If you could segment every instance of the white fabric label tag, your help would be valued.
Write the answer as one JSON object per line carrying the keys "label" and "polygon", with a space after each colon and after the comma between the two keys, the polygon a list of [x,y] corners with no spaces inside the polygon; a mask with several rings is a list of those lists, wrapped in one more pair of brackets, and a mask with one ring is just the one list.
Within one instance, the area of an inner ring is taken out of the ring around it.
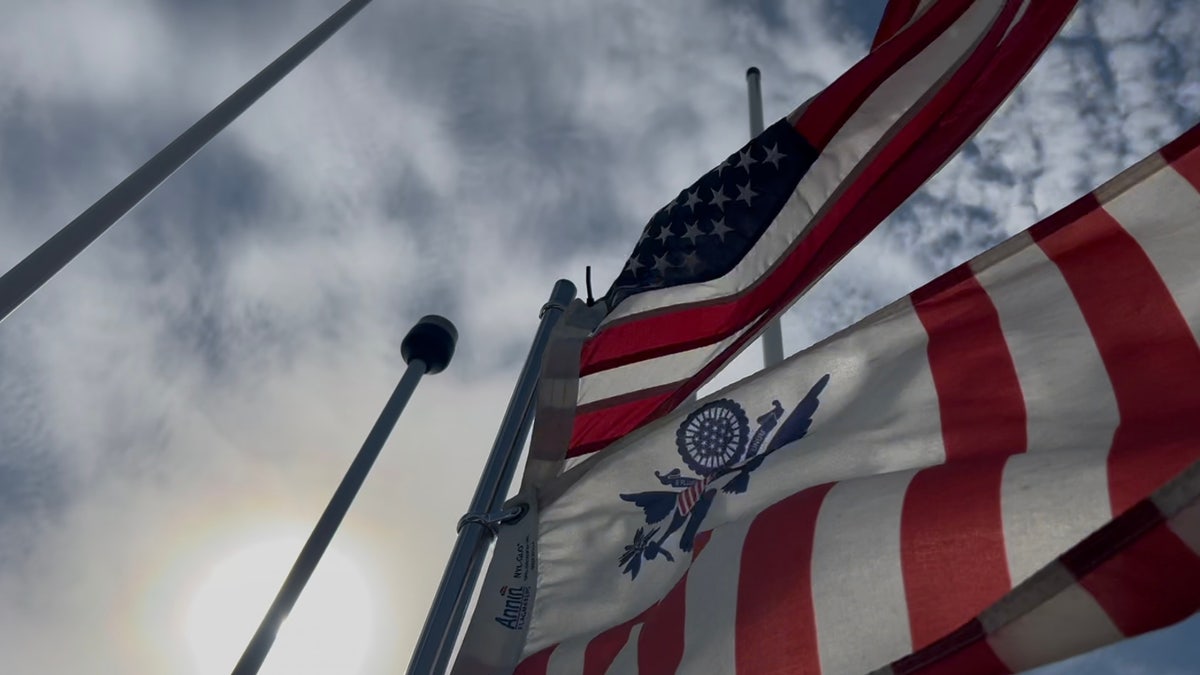
{"label": "white fabric label tag", "polygon": [[511,673],[520,660],[532,611],[537,580],[537,534],[538,514],[536,500],[531,493],[521,493],[505,505],[527,504],[528,510],[520,520],[500,527],[491,560],[463,643],[451,671],[452,675],[498,675]]}

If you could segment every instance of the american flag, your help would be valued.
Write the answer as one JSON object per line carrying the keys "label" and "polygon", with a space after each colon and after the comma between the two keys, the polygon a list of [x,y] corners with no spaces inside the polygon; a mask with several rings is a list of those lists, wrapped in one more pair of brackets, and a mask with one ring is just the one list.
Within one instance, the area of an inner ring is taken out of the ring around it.
{"label": "american flag", "polygon": [[796,185],[816,159],[818,152],[781,120],[732,155],[665,206],[650,220],[625,267],[604,299],[612,306],[631,296],[653,290],[705,282],[725,276],[747,254],[788,202]]}
{"label": "american flag", "polygon": [[1068,16],[1076,0],[931,0],[891,2],[876,48],[834,83],[684,190],[649,220],[627,263],[602,301],[609,311],[580,352],[575,417],[567,448],[568,458],[592,453],[674,409],[753,339],[769,321],[803,293],[957,150],[1015,86]]}
{"label": "american flag", "polygon": [[[1200,254],[1200,126],[1037,225],[794,358],[688,407],[699,410],[722,401],[753,412],[797,400],[821,374],[830,374],[806,435],[770,454],[743,493],[715,495],[690,551],[639,507],[617,493],[654,496],[683,460],[674,441],[687,415],[675,413],[548,483],[538,522],[538,589],[519,675],[666,673],[807,673],[824,675],[974,673],[1012,673],[1170,624],[1200,610],[1200,282],[1195,263]],[[619,558],[643,555],[637,578],[621,573]]]}

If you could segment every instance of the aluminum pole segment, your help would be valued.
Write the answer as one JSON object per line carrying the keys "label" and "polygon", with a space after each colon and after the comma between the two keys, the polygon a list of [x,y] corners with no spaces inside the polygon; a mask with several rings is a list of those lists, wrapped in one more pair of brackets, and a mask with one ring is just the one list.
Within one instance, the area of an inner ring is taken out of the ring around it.
{"label": "aluminum pole segment", "polygon": [[[763,107],[761,88],[761,74],[758,68],[752,67],[747,70],[746,76],[748,88],[750,136],[754,139],[764,131]],[[784,355],[783,351],[781,321],[777,318],[769,323],[762,334],[763,360],[764,368],[769,368],[783,361]]]}
{"label": "aluminum pole segment", "polygon": [[258,673],[275,639],[279,629],[290,612],[327,548],[413,391],[426,371],[426,364],[419,359],[412,359],[404,374],[314,528],[272,603],[233,671],[233,675],[253,675]]}
{"label": "aluminum pole segment", "polygon": [[[567,305],[576,295],[576,288],[570,281],[559,280],[554,287],[515,387],[470,505],[469,514],[494,513],[502,506],[533,416],[533,403],[543,355],[554,327]],[[446,670],[491,539],[491,532],[481,523],[464,520],[409,664],[407,675],[442,675]]]}
{"label": "aluminum pole segment", "polygon": [[233,675],[254,675],[258,673],[284,621],[291,611],[331,541],[416,387],[424,375],[438,373],[446,367],[453,355],[457,334],[453,324],[441,317],[427,316],[417,323],[404,340],[402,352],[408,366],[300,552],[276,596],[233,671]]}
{"label": "aluminum pole segment", "polygon": [[0,321],[2,321],[81,252],[155,189],[206,144],[302,62],[372,0],[350,0],[328,18],[237,90],[0,278]]}

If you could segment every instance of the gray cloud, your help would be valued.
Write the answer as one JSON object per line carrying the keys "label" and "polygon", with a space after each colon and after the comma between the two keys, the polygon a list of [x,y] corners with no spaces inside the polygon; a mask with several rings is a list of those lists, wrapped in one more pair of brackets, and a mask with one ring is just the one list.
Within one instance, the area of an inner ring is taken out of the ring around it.
{"label": "gray cloud", "polygon": [[[373,673],[404,663],[548,290],[558,276],[582,281],[584,265],[593,265],[599,292],[619,268],[649,214],[745,140],[744,69],[754,63],[764,70],[767,118],[779,118],[863,54],[882,3],[585,3],[580,0],[512,5],[457,0],[443,3],[376,3],[0,327],[0,663],[13,672],[184,672],[179,606],[223,544],[266,522],[302,526],[313,521],[401,371],[398,341],[417,316],[434,311],[450,315],[461,328],[460,353],[450,371],[423,384],[352,513],[346,534],[383,573]],[[1189,2],[1152,2],[1134,18],[1111,17],[1125,2],[1089,2],[1009,103],[953,163],[784,318],[793,351],[848,324],[1097,184],[1200,117],[1199,59]],[[53,5],[7,1],[0,33],[0,266],[14,263],[332,10],[335,2],[60,0]],[[757,365],[749,352],[722,377],[744,375]]]}

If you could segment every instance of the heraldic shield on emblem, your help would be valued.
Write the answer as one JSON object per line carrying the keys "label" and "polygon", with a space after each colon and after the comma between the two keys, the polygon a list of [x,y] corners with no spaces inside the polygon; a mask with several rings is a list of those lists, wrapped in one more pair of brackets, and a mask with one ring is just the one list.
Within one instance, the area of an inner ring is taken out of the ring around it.
{"label": "heraldic shield on emblem", "polygon": [[772,408],[756,418],[757,427],[751,436],[750,422],[744,409],[734,400],[720,399],[710,402],[688,414],[676,431],[676,448],[691,476],[678,467],[664,473],[655,471],[655,476],[667,490],[620,494],[620,498],[642,508],[648,525],[637,529],[632,543],[626,546],[618,561],[624,572],[635,580],[643,562],[661,557],[671,563],[675,559],[666,541],[682,529],[677,545],[679,551],[690,552],[704,519],[718,491],[727,495],[744,494],[750,487],[750,474],[762,465],[765,459],[780,448],[804,437],[810,428],[819,403],[819,396],[831,378],[828,373],[820,378],[797,404],[785,421],[779,422],[786,411],[778,400],[772,402]]}

